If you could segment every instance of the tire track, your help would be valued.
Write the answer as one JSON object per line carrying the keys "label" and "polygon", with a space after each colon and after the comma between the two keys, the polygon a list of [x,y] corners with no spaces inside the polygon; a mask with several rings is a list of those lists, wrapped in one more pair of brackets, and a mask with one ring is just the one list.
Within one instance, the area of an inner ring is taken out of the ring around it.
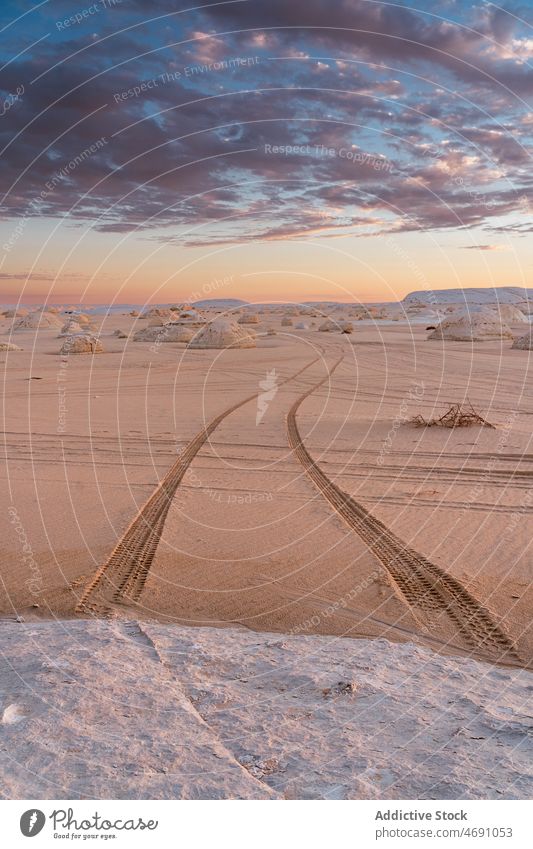
{"label": "tire track", "polygon": [[328,380],[342,361],[342,356],[330,369],[327,376],[315,384],[294,403],[288,414],[287,421],[288,442],[290,446],[316,487],[344,520],[363,540],[390,574],[410,607],[416,608],[431,622],[437,614],[445,612],[455,625],[468,646],[501,661],[522,662],[512,641],[493,619],[492,615],[453,577],[401,541],[396,535],[359,503],[333,483],[311,457],[304,445],[297,426],[296,414],[301,404]]}
{"label": "tire track", "polygon": [[[142,593],[164,526],[174,495],[190,464],[218,426],[224,419],[244,405],[257,398],[260,392],[256,392],[233,405],[211,420],[186,446],[129,526],[113,550],[110,557],[97,571],[85,590],[76,607],[76,613],[110,614],[112,605],[137,601]],[[321,358],[316,357],[301,369],[279,383],[278,388],[296,378]]]}

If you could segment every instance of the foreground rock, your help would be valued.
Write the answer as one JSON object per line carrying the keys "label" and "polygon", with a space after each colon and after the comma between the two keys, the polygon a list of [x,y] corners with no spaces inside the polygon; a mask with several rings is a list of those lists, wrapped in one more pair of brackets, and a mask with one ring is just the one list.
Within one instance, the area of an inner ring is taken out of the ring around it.
{"label": "foreground rock", "polygon": [[441,657],[416,646],[375,641],[255,633],[244,629],[197,629],[137,622],[76,620],[27,622],[1,621],[0,729],[3,756],[1,797],[10,798],[529,798],[532,790],[533,745],[528,705],[533,679],[531,672],[493,667],[463,658]]}

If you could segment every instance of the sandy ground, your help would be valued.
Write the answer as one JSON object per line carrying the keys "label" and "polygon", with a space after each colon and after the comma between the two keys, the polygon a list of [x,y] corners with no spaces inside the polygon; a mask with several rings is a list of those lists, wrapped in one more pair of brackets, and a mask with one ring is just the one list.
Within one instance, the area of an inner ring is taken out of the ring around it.
{"label": "sandy ground", "polygon": [[144,612],[164,614],[190,623],[207,624],[223,621],[237,621],[251,628],[298,632],[349,633],[355,626],[359,633],[374,632],[375,625],[340,608],[330,615],[317,605],[317,595],[329,602],[353,603],[394,626],[414,626],[414,621],[384,575],[378,575],[379,564],[361,540],[353,534],[313,490],[287,445],[286,414],[293,402],[311,385],[327,373],[322,358],[297,378],[280,387],[260,423],[256,424],[257,402],[251,401],[225,420],[192,464],[172,505],[140,604]]}
{"label": "sandy ground", "polygon": [[[419,641],[440,650],[523,663],[531,659],[531,570],[529,552],[532,524],[530,425],[533,402],[527,392],[530,353],[511,350],[509,341],[474,344],[426,342],[425,323],[357,322],[352,336],[281,326],[280,316],[264,318],[256,331],[275,326],[278,335],[259,337],[257,350],[191,351],[178,344],[141,343],[115,338],[112,330],[147,326],[126,315],[106,317],[100,331],[107,354],[61,358],[56,330],[25,331],[12,336],[24,351],[4,353],[5,484],[2,489],[2,611],[7,614],[72,615],[88,584],[188,443],[215,417],[253,395],[222,420],[193,457],[171,499],[155,553],[137,594],[134,615],[187,624],[242,624],[251,629],[308,634],[365,635]],[[307,450],[328,478],[381,521],[405,544],[459,580],[515,647],[521,659],[486,651],[483,633],[469,641],[448,609],[432,611],[395,580],[381,554],[350,526],[315,485],[288,444],[288,412],[309,389],[295,416]],[[406,419],[420,412],[429,415],[468,397],[497,429],[417,430]],[[113,601],[113,611],[130,615],[130,596]]]}
{"label": "sandy ground", "polygon": [[531,701],[532,675],[529,671],[504,669],[461,658],[444,657],[422,648],[375,640],[309,636],[285,637],[239,629],[194,628],[120,620],[115,622],[71,620],[52,622],[1,623],[0,647],[10,662],[3,661],[0,682],[1,798],[226,798],[291,799],[408,798],[424,799],[529,798],[532,784]]}
{"label": "sandy ground", "polygon": [[[528,390],[533,366],[529,352],[511,350],[508,343],[425,343],[425,331],[414,329],[412,339],[406,339],[405,329],[387,330],[381,342],[353,342],[357,363],[357,392],[353,393],[353,370],[348,358],[336,372],[334,391],[327,395],[324,389],[311,396],[301,411],[301,427],[312,453],[320,457],[324,470],[406,542],[461,581],[470,592],[487,607],[521,647],[525,657],[532,658],[531,611],[533,607],[531,549],[533,513],[533,457],[531,441],[532,396]],[[442,414],[452,403],[468,401],[496,428],[441,429],[416,429],[407,421],[420,412],[427,418]]]}

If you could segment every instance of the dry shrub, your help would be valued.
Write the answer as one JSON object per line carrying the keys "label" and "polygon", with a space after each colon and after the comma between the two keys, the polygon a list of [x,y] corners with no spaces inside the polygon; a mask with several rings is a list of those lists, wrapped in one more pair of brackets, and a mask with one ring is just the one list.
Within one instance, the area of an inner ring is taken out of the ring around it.
{"label": "dry shrub", "polygon": [[411,419],[411,423],[418,427],[430,427],[435,426],[448,428],[478,426],[487,427],[494,429],[496,426],[484,419],[469,402],[468,405],[454,404],[440,417],[431,419],[426,419],[421,415],[417,415]]}

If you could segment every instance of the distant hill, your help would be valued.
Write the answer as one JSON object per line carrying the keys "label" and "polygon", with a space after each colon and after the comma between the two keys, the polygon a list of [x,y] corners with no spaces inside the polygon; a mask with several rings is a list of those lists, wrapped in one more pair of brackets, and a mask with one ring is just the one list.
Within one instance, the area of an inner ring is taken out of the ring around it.
{"label": "distant hill", "polygon": [[222,309],[228,309],[241,307],[247,305],[248,302],[240,299],[226,298],[228,299],[218,299],[206,299],[198,300],[193,302],[194,306],[201,307],[212,307]]}
{"label": "distant hill", "polygon": [[527,289],[519,287],[503,286],[504,287],[460,288],[440,290],[423,290],[411,292],[402,300],[405,305],[414,305],[418,304],[429,305],[457,303],[472,304],[484,304],[498,302],[504,304],[523,304],[527,302],[531,303],[533,310],[533,289]]}

